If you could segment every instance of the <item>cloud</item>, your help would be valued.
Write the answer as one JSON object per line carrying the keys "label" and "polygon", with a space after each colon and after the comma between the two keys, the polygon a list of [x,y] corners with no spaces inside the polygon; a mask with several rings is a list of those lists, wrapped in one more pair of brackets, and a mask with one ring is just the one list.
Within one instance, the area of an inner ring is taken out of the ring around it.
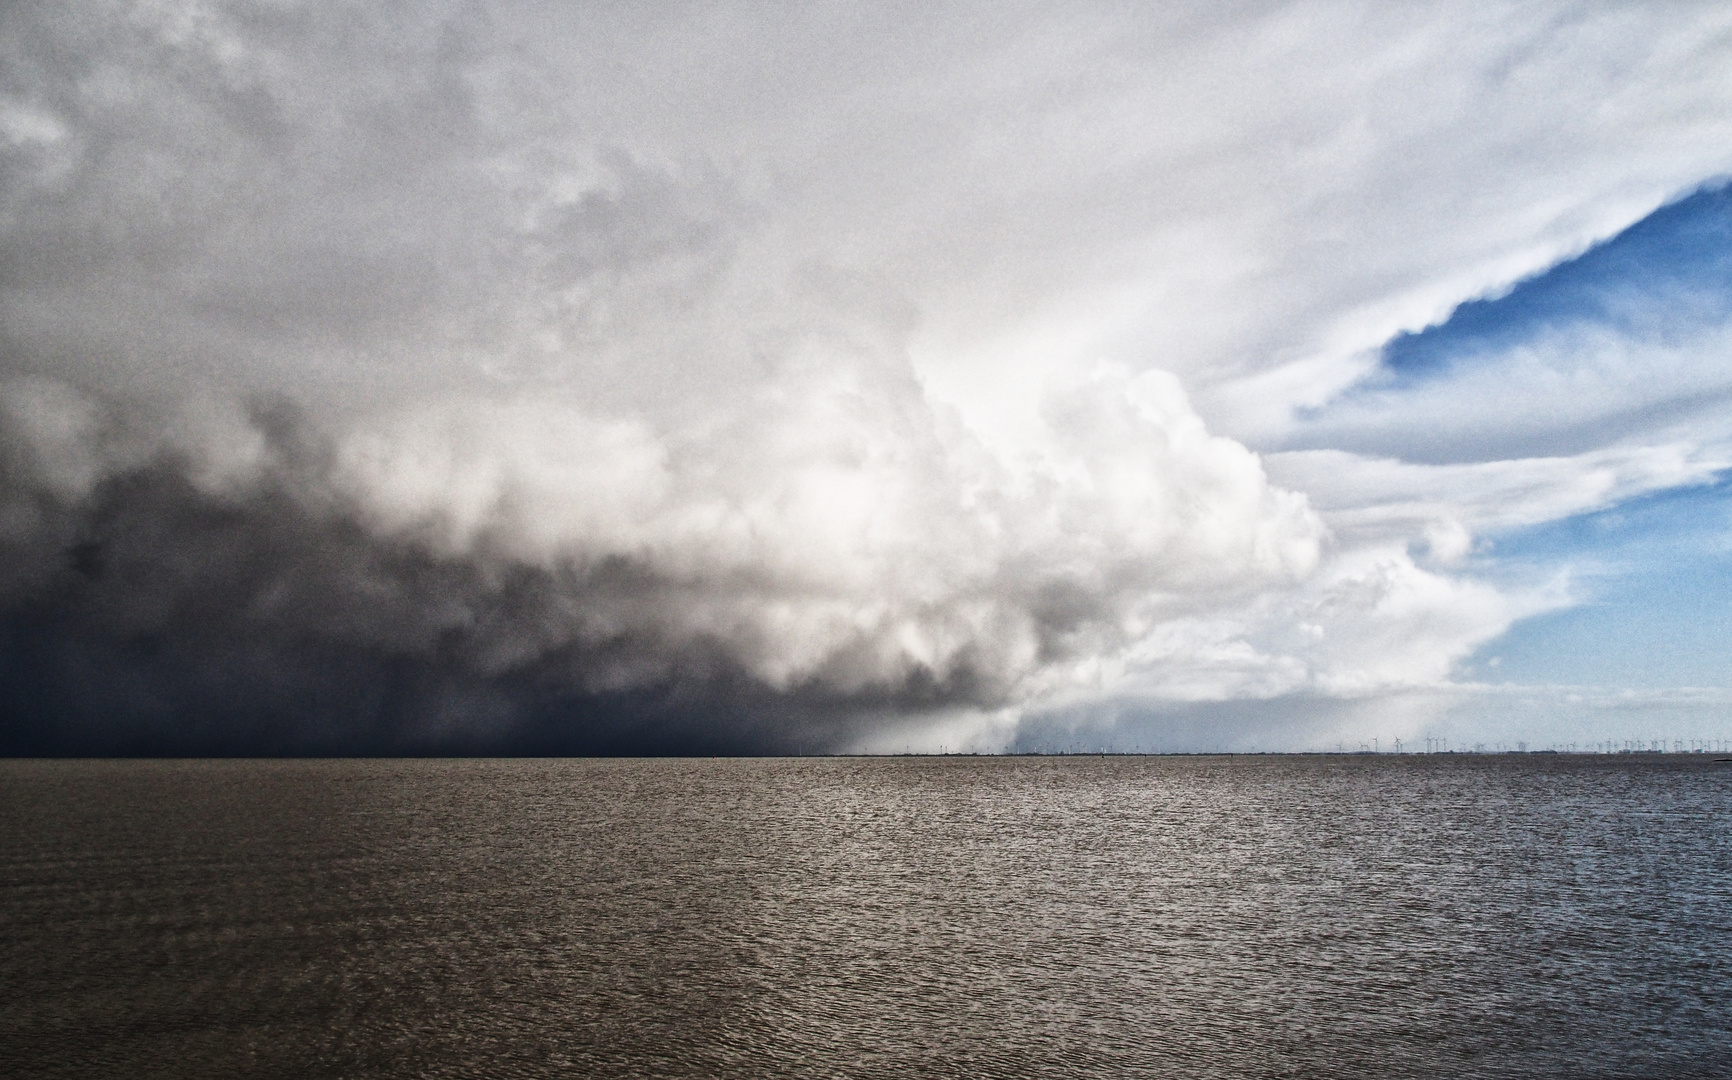
{"label": "cloud", "polygon": [[1281,482],[1309,493],[1339,536],[1352,543],[1386,543],[1407,538],[1423,542],[1432,558],[1451,564],[1470,551],[1472,537],[1501,533],[1598,510],[1624,500],[1667,488],[1707,484],[1732,463],[1723,450],[1681,443],[1614,447],[1568,456],[1512,459],[1445,465],[1430,465],[1335,450],[1290,451],[1267,456],[1268,467]]}
{"label": "cloud", "polygon": [[1663,209],[1619,237],[1497,298],[1465,303],[1445,324],[1391,341],[1374,376],[1323,406],[1299,411],[1279,442],[1288,449],[1327,447],[1436,463],[1572,456],[1624,443],[1671,439],[1724,448],[1728,433],[1718,420],[1731,387],[1723,360],[1732,346],[1732,310],[1725,301],[1732,283],[1732,188],[1705,190]]}
{"label": "cloud", "polygon": [[1021,701],[1068,662],[1122,651],[1143,628],[1302,578],[1316,563],[1322,529],[1301,498],[1269,486],[1256,459],[1237,444],[1208,436],[1169,376],[1106,373],[1061,400],[1051,457],[1013,472],[928,408],[911,381],[830,363],[770,384],[751,406],[688,428],[657,430],[641,420],[595,418],[566,403],[451,400],[388,410],[327,431],[289,410],[197,420],[180,411],[152,420],[41,379],[8,386],[8,542],[16,573],[8,591],[16,609],[49,608],[58,631],[140,649],[195,642],[202,663],[232,666],[231,644],[355,651],[442,666],[447,681],[484,683],[525,674],[574,697],[738,682],[760,693],[909,708],[948,703],[990,707]]}
{"label": "cloud", "polygon": [[[1704,474],[1718,458],[1685,438],[1657,444],[1632,420],[1626,445],[1454,467],[1379,460],[1383,405],[1342,404],[1320,443],[1262,460],[1303,417],[1377,369],[1377,347],[1612,233],[1731,164],[1724,12],[1716,8],[1429,7],[1396,16],[1357,4],[1074,10],[926,5],[899,12],[613,9],[445,4],[349,9],[190,1],[10,9],[0,16],[0,507],[9,746],[43,749],[834,748],[942,738],[1003,744],[1023,712],[1320,696],[1343,701],[1447,679],[1460,659],[1524,615],[1563,601],[1546,584],[1494,589],[1462,559],[1534,489],[1554,516]],[[1390,406],[1443,432],[1460,419],[1419,393]],[[1616,399],[1636,363],[1607,360],[1603,400]]]}

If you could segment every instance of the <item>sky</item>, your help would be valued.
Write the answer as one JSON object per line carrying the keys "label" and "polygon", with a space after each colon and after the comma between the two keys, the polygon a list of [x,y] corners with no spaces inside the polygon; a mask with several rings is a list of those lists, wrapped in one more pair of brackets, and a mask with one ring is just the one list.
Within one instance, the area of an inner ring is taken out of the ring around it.
{"label": "sky", "polygon": [[1285,750],[1732,739],[1732,665],[1724,651],[1732,563],[1732,10],[1719,3],[678,4],[73,2],[0,7],[0,751],[15,754],[795,753],[1092,749]]}

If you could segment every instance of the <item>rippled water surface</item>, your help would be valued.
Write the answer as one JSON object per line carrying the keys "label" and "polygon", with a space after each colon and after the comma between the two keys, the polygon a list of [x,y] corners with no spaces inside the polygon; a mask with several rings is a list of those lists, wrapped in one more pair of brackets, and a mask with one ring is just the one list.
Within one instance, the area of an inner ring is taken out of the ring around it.
{"label": "rippled water surface", "polygon": [[0,762],[0,966],[2,1071],[20,1077],[614,1076],[1732,1077],[1732,766],[1700,757],[1511,757],[778,759],[774,760]]}

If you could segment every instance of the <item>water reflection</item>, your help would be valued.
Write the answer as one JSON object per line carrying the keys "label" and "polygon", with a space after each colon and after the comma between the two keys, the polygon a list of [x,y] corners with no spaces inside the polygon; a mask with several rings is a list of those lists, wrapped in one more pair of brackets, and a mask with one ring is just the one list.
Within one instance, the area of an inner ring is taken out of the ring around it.
{"label": "water reflection", "polygon": [[4,763],[5,982],[17,1004],[0,1016],[0,1036],[19,1075],[540,1076],[1516,1076],[1715,1075],[1732,1031],[1732,965],[1721,946],[1732,907],[1731,768],[1700,759],[1523,758],[1128,758]]}

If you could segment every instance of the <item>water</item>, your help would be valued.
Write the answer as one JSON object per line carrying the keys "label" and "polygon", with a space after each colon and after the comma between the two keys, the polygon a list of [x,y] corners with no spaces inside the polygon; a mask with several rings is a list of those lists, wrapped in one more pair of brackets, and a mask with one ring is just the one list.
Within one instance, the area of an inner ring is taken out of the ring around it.
{"label": "water", "polygon": [[1049,1076],[1054,1077],[1732,1077],[1732,766],[1699,757],[1469,757],[170,762],[0,762],[1,1051],[7,1075],[23,1077]]}

